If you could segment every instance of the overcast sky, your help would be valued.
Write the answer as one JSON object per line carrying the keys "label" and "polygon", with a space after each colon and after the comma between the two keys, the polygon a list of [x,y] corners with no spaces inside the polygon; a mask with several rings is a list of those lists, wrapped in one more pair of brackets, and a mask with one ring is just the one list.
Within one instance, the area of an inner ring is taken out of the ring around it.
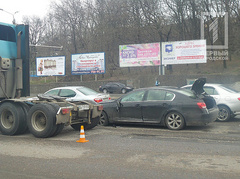
{"label": "overcast sky", "polygon": [[43,17],[46,15],[49,8],[50,3],[53,1],[61,1],[59,0],[1,0],[0,5],[0,9],[2,9],[5,11],[0,10],[0,22],[8,23],[12,23],[13,19],[13,13],[17,24],[18,23],[22,23],[22,17],[25,16],[29,16],[36,15],[42,18]]}

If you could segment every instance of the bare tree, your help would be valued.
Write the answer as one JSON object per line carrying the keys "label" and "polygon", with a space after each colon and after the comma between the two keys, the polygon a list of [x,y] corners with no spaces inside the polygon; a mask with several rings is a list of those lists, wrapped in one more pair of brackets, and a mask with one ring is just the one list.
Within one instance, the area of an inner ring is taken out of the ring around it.
{"label": "bare tree", "polygon": [[29,38],[30,44],[35,45],[40,45],[42,42],[42,40],[44,36],[43,37],[45,30],[45,22],[41,19],[39,18],[41,17],[33,16],[31,17],[24,17],[23,20],[24,24],[28,24],[29,26],[29,34],[30,34]]}
{"label": "bare tree", "polygon": [[23,23],[29,25],[29,42],[31,47],[30,50],[30,68],[33,72],[34,71],[36,66],[35,61],[37,52],[36,45],[41,45],[43,41],[45,30],[45,23],[40,17],[36,16],[29,17],[25,16],[23,19]]}
{"label": "bare tree", "polygon": [[[46,25],[43,27],[44,31],[41,35],[45,38],[35,38],[31,37],[34,43],[44,43],[54,45],[63,46],[63,52],[67,57],[67,69],[70,69],[71,64],[70,57],[72,53],[78,53],[105,52],[106,66],[108,75],[113,76],[118,70],[120,74],[127,72],[131,74],[135,72],[139,73],[146,69],[151,72],[154,68],[119,68],[119,45],[129,44],[157,42],[200,39],[200,17],[201,12],[214,12],[225,11],[229,13],[229,28],[231,32],[229,34],[229,52],[233,53],[238,50],[236,47],[240,40],[238,35],[240,18],[239,16],[240,12],[239,9],[240,5],[239,0],[147,0],[123,0],[119,1],[113,0],[62,0],[59,2],[53,2],[51,5],[51,10],[44,21]],[[215,19],[213,17],[207,20],[205,30],[208,42],[210,42],[212,35],[209,30],[209,24]],[[219,44],[223,41],[224,28],[219,28]],[[226,62],[222,62],[225,69],[226,67]],[[220,19],[219,23],[223,23],[223,19]]]}

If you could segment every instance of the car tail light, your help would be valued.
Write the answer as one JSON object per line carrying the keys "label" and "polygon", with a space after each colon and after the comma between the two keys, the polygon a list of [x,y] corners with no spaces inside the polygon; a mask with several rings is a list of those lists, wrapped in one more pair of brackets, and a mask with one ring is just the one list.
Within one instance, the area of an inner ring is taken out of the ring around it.
{"label": "car tail light", "polygon": [[109,97],[108,100],[111,100],[111,97]]}
{"label": "car tail light", "polygon": [[70,113],[70,109],[68,108],[61,108],[61,112],[62,114],[66,114]]}
{"label": "car tail light", "polygon": [[99,107],[98,105],[98,110],[101,111],[103,110],[103,106],[101,104]]}
{"label": "car tail light", "polygon": [[240,97],[238,99],[240,102]]}
{"label": "car tail light", "polygon": [[206,104],[204,102],[201,102],[197,103],[197,104],[200,109],[205,109],[206,108]]}
{"label": "car tail light", "polygon": [[103,99],[101,98],[95,98],[94,101],[98,103],[103,101]]}

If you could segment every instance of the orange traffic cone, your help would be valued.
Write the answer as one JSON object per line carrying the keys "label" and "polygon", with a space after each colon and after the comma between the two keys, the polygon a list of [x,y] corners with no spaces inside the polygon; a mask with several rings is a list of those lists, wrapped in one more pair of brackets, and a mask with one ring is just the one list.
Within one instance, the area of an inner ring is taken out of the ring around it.
{"label": "orange traffic cone", "polygon": [[83,143],[88,142],[90,141],[85,139],[84,127],[85,126],[81,125],[80,135],[80,139],[75,142]]}

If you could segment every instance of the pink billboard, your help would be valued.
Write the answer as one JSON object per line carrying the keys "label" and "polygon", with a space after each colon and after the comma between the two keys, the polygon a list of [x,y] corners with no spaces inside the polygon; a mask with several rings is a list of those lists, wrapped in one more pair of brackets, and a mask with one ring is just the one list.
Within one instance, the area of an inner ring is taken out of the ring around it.
{"label": "pink billboard", "polygon": [[128,67],[147,66],[159,66],[160,64],[160,43],[150,43],[146,44],[142,44],[124,45],[120,45],[119,48],[119,63],[120,67]]}

